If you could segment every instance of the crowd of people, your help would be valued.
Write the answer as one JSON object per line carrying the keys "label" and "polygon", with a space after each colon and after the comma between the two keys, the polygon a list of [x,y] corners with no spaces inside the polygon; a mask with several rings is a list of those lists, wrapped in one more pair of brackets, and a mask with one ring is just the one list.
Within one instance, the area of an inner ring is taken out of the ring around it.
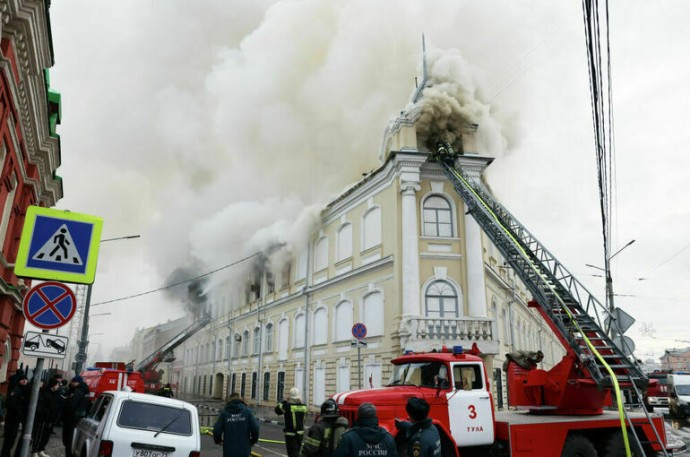
{"label": "crowd of people", "polygon": [[[91,404],[88,388],[80,376],[76,376],[69,381],[63,379],[59,373],[46,381],[40,380],[38,395],[34,416],[31,436],[29,453],[31,457],[50,457],[45,451],[54,427],[62,426],[62,442],[66,450],[65,455],[69,455],[73,431],[78,421],[87,414]],[[31,395],[32,385],[23,370],[18,370],[9,380],[8,392],[2,410],[4,414],[4,434],[0,457],[20,457],[23,442],[19,431],[26,429]]]}
{"label": "crowd of people", "polygon": [[[321,406],[321,413],[314,424],[305,432],[305,415],[308,409],[301,401],[299,389],[293,387],[286,398],[275,407],[276,414],[283,416],[285,441],[288,457],[355,457],[373,455],[380,457],[398,457],[401,450],[401,457],[441,457],[441,437],[428,416],[430,407],[426,400],[414,397],[407,400],[406,409],[409,420],[396,420],[396,426],[399,432],[399,442],[385,429],[379,426],[376,408],[372,403],[364,403],[358,407],[356,419],[350,428],[347,420],[339,415],[337,403],[329,398]],[[238,393],[232,393],[229,401],[218,417],[213,428],[213,437],[216,444],[223,444],[223,457],[251,457],[251,447],[259,441],[260,426],[252,412]]]}

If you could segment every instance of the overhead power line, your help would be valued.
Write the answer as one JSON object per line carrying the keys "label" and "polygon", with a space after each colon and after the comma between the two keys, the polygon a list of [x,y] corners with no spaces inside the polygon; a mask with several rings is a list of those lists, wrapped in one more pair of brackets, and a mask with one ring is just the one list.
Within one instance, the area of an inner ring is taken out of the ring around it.
{"label": "overhead power line", "polygon": [[161,287],[151,290],[118,298],[91,304],[92,307],[126,300],[143,296],[169,289],[174,287],[192,282],[239,264],[263,253],[263,251],[259,251],[255,253],[229,264],[203,274]]}

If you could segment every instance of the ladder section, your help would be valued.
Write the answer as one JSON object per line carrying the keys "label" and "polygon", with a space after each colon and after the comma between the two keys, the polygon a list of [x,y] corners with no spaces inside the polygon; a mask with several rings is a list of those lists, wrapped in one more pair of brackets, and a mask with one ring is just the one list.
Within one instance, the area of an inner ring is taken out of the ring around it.
{"label": "ladder section", "polygon": [[[469,212],[502,254],[533,295],[539,311],[567,349],[574,352],[592,379],[603,388],[614,385],[606,366],[612,369],[621,387],[626,387],[633,383],[640,386],[646,386],[647,380],[637,364],[624,355],[608,336],[600,324],[603,318],[609,315],[608,310],[574,278],[546,248],[478,183],[472,182],[461,169],[457,169],[452,165],[451,154],[439,161],[446,175],[466,204]],[[595,347],[596,351],[591,350],[590,345]]]}

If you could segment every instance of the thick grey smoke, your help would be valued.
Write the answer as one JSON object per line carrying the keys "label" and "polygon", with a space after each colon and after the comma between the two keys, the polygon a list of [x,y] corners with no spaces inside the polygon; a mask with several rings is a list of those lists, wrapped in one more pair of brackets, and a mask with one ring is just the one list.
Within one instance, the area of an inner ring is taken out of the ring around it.
{"label": "thick grey smoke", "polygon": [[[443,50],[434,48],[428,51],[428,81],[420,99],[415,104],[421,108],[421,114],[416,124],[418,134],[431,140],[440,138],[448,142],[459,152],[462,147],[462,132],[467,131],[468,125],[477,125],[481,127],[478,132],[479,141],[478,148],[482,153],[492,156],[501,156],[507,147],[507,141],[502,134],[502,126],[492,113],[490,105],[481,101],[477,86],[481,76],[476,67],[465,60],[457,49]],[[406,109],[414,109],[411,103]]]}

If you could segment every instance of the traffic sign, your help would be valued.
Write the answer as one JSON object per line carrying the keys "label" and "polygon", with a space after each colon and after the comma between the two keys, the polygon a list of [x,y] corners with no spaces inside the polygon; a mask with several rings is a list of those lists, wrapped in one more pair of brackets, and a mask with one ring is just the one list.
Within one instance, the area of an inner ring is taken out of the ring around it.
{"label": "traffic sign", "polygon": [[17,276],[41,279],[58,280],[73,283],[90,284],[94,282],[102,224],[102,219],[96,216],[73,213],[68,211],[32,206],[28,206],[14,269]]}
{"label": "traffic sign", "polygon": [[63,284],[51,281],[42,283],[30,289],[24,298],[23,303],[23,310],[25,318],[32,324],[37,327],[43,329],[51,329],[60,327],[66,324],[73,316],[76,310],[77,303],[74,293],[70,288]]}
{"label": "traffic sign", "polygon": [[366,335],[367,334],[367,330],[366,326],[362,323],[355,323],[352,328],[352,332],[353,336],[359,340],[363,339]]}
{"label": "traffic sign", "polygon": [[47,333],[41,333],[28,331],[24,337],[24,342],[22,348],[23,355],[47,358],[55,358],[64,359],[66,354],[66,349],[68,346],[68,338],[65,336],[54,335]]}

